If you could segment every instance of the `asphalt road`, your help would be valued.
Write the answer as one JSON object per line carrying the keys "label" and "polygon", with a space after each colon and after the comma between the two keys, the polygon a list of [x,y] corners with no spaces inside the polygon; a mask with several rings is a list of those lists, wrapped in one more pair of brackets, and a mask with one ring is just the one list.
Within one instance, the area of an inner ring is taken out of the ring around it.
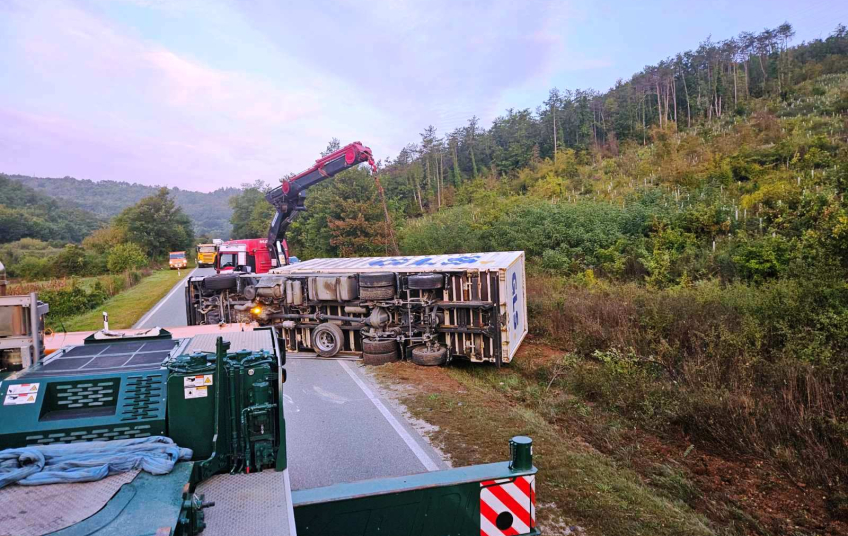
{"label": "asphalt road", "polygon": [[286,365],[288,375],[284,390],[284,404],[287,428],[287,447],[292,489],[297,490],[376,478],[406,475],[447,468],[439,456],[379,392],[369,377],[362,372],[359,361],[312,358],[289,358]]}
{"label": "asphalt road", "polygon": [[[368,479],[406,475],[447,468],[441,458],[380,393],[371,379],[362,371],[360,361],[343,359],[293,358],[287,360],[287,381],[284,387],[284,405],[287,428],[287,447],[292,489],[297,490]],[[133,327],[137,328],[186,326],[183,279]],[[201,268],[186,275],[206,275],[214,273],[214,268]]]}
{"label": "asphalt road", "polygon": [[[186,320],[184,291],[185,277],[180,282],[173,287],[166,296],[144,315],[133,327],[138,329],[158,327],[166,327],[187,326]],[[193,275],[197,276],[210,275],[215,273],[214,268],[197,268],[186,273],[186,277]]]}

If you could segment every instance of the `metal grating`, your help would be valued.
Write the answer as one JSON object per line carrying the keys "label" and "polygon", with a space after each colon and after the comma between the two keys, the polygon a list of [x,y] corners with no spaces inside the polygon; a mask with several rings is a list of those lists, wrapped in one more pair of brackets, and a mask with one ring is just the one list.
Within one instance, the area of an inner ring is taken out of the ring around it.
{"label": "metal grating", "polygon": [[121,422],[154,418],[158,416],[164,402],[164,397],[162,379],[160,375],[148,375],[146,376],[130,376],[127,380],[127,384],[125,401],[120,418]]}
{"label": "metal grating", "polygon": [[3,512],[0,516],[0,536],[35,536],[52,533],[80,522],[100,511],[123,485],[132,481],[139,473],[138,468],[128,472],[117,474],[95,482],[79,483],[65,483],[35,486],[26,486],[14,485],[0,489],[0,502],[3,506]]}
{"label": "metal grating", "polygon": [[252,351],[256,351],[265,350],[270,352],[274,352],[274,341],[270,330],[258,330],[254,331],[237,331],[195,335],[183,353],[188,354],[196,351],[209,352],[215,352],[216,348],[216,341],[219,336],[231,343],[229,351],[234,352],[245,349]]}
{"label": "metal grating", "polygon": [[214,501],[216,506],[205,511],[207,527],[203,532],[203,536],[227,536],[239,534],[273,535],[282,536],[292,534],[290,492],[285,472],[279,472],[268,469],[258,473],[246,474],[224,474],[216,475],[198,485],[197,492],[204,495],[205,501]]}
{"label": "metal grating", "polygon": [[23,374],[27,377],[50,376],[58,374],[89,374],[98,372],[128,370],[149,370],[158,368],[168,358],[181,341],[157,339],[148,341],[139,341],[93,344],[73,347],[55,353],[41,364]]}
{"label": "metal grating", "polygon": [[32,444],[45,445],[57,443],[73,443],[93,441],[103,441],[147,437],[151,436],[151,425],[146,424],[131,426],[102,426],[79,429],[72,431],[61,431],[29,434],[25,438],[26,444]]}

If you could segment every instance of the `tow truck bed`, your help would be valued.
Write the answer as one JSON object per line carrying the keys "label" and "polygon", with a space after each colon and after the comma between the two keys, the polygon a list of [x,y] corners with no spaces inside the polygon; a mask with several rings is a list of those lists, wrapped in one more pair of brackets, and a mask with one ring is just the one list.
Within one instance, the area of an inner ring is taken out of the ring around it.
{"label": "tow truck bed", "polygon": [[290,536],[296,535],[288,470],[281,471],[265,470],[260,473],[244,474],[222,474],[214,476],[198,486],[197,493],[204,495],[204,501],[215,502],[215,507],[206,510],[206,520],[207,526],[202,536],[259,535]]}

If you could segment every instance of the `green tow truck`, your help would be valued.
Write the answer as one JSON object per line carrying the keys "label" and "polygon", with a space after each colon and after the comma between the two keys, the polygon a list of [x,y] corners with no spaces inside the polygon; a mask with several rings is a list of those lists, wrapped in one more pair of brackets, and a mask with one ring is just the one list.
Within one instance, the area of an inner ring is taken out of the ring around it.
{"label": "green tow truck", "polygon": [[65,347],[4,378],[0,386],[0,450],[26,446],[164,436],[193,451],[193,459],[178,463],[168,475],[157,476],[137,471],[109,477],[97,482],[32,486],[13,485],[0,489],[0,535],[115,536],[273,535],[372,536],[469,536],[541,534],[536,524],[535,481],[531,439],[522,436],[511,439],[509,461],[398,477],[364,481],[291,492],[286,451],[286,423],[282,403],[286,377],[285,345],[274,328],[204,334],[198,326],[198,334],[177,339],[164,329],[149,330],[142,335],[101,332],[88,336],[82,344]]}

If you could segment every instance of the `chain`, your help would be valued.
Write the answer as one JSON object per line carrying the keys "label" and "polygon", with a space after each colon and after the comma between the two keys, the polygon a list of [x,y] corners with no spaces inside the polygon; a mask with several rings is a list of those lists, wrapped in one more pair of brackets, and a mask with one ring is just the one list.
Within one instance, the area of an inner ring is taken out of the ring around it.
{"label": "chain", "polygon": [[388,209],[383,188],[379,179],[378,168],[373,158],[369,156],[368,161],[371,168],[381,199],[385,217],[388,237],[387,248],[391,247],[391,255],[399,255],[399,250],[395,238],[391,218]]}

